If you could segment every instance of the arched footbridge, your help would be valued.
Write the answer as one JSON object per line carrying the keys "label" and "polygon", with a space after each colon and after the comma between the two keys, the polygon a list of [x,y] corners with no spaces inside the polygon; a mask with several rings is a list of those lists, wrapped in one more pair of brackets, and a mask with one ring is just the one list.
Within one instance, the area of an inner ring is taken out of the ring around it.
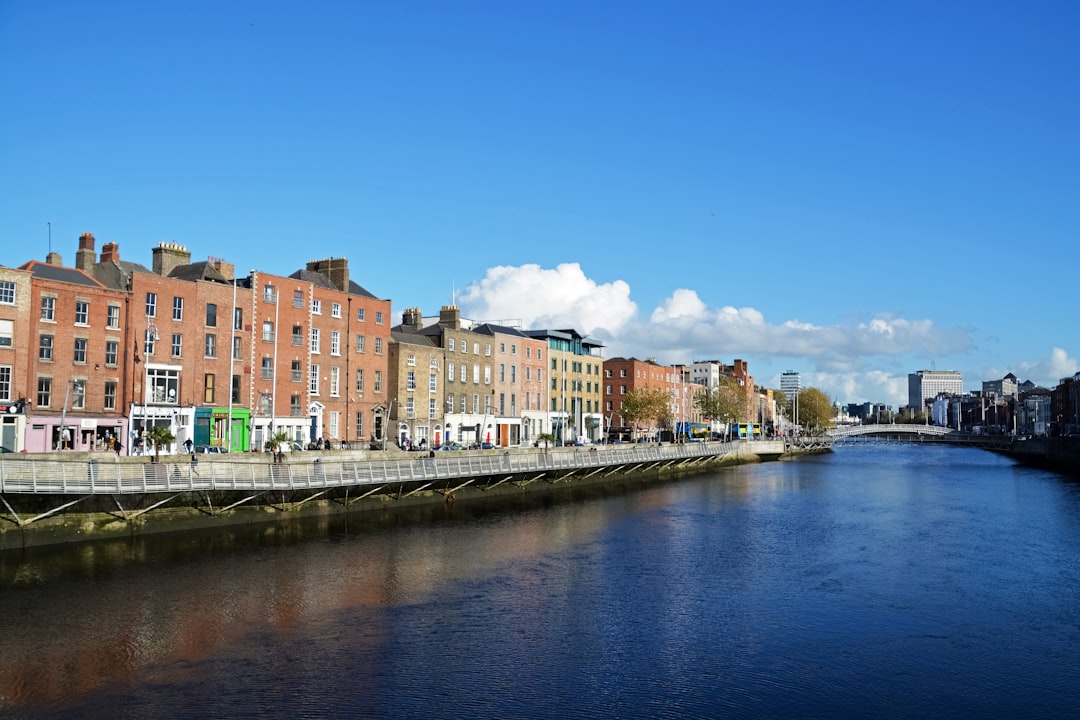
{"label": "arched footbridge", "polygon": [[974,447],[997,451],[1008,452],[1013,448],[1013,437],[1005,435],[992,435],[965,433],[950,428],[923,424],[871,424],[842,427],[830,430],[826,434],[832,438],[834,446],[865,444],[898,443],[916,444],[921,443],[954,445]]}

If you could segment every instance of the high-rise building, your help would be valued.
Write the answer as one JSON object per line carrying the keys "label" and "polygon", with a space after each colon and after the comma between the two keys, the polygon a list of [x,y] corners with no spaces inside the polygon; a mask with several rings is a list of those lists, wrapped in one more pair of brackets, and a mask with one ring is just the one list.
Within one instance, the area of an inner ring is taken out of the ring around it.
{"label": "high-rise building", "polygon": [[921,370],[908,375],[909,395],[907,406],[918,409],[924,408],[926,400],[936,398],[939,394],[956,395],[963,395],[963,383],[961,374],[957,371],[949,370],[944,371],[930,370]]}

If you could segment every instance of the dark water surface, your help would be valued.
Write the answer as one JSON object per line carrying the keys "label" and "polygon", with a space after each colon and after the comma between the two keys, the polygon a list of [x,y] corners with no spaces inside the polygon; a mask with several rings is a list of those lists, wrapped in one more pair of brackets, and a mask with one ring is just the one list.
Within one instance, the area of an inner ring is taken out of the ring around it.
{"label": "dark water surface", "polygon": [[158,718],[404,718],[1075,717],[1080,707],[1080,487],[1054,474],[1020,468],[988,452],[951,448],[878,446],[840,449],[830,456],[736,468],[631,492],[571,502],[429,509],[423,523],[400,517],[142,540],[0,554],[0,717]]}

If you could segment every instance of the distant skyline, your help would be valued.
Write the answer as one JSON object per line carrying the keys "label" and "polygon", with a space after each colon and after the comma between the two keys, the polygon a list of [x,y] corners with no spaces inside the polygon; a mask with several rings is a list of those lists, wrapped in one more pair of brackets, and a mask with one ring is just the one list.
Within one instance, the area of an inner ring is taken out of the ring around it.
{"label": "distant skyline", "polygon": [[960,371],[968,391],[1008,374],[1048,387],[1080,370],[1076,280],[1080,267],[1080,4],[1072,2],[543,2],[69,2],[3,0],[0,11],[0,265],[45,259],[51,222],[52,248],[71,266],[81,232],[119,244],[122,258],[150,266],[151,248],[161,241],[181,243],[199,260],[215,255],[247,270],[289,274],[314,258],[348,257],[352,279],[393,304],[393,322],[410,306],[430,316],[454,300],[471,319],[517,321],[528,327],[575,327],[605,344],[604,356],[652,357],[663,364],[744,358],[759,385],[779,388],[781,372],[792,370],[839,402],[907,403],[907,374],[930,368]]}

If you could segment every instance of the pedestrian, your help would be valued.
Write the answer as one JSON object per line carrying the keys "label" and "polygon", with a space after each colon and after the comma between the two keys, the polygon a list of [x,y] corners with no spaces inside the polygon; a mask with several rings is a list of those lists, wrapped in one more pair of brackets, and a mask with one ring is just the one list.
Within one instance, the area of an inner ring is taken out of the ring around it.
{"label": "pedestrian", "polygon": [[194,475],[199,475],[197,468],[198,466],[198,457],[196,453],[191,453],[191,470]]}
{"label": "pedestrian", "polygon": [[117,456],[121,456],[122,444],[117,437],[113,446],[113,447]]}
{"label": "pedestrian", "polygon": [[193,441],[189,438],[185,440],[184,445],[187,453],[191,454],[193,447]]}

